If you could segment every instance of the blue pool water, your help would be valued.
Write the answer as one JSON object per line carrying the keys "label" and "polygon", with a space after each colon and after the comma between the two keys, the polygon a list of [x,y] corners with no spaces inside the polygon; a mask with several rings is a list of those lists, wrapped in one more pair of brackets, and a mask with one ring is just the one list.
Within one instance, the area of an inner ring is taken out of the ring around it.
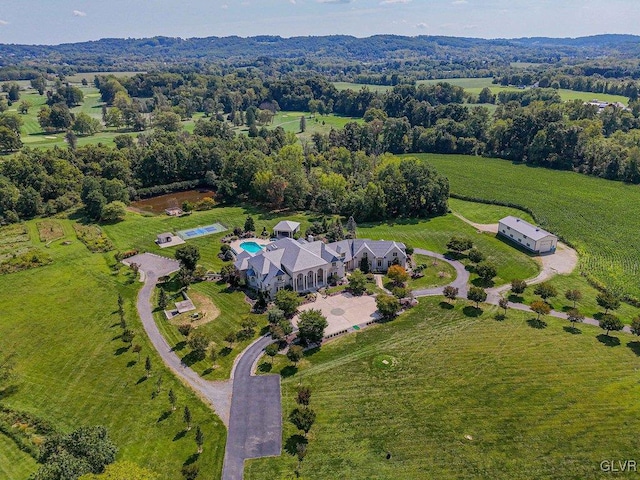
{"label": "blue pool water", "polygon": [[251,241],[247,241],[249,242],[244,242],[239,245],[242,249],[250,253],[254,254],[260,252],[263,248],[263,247],[255,242]]}

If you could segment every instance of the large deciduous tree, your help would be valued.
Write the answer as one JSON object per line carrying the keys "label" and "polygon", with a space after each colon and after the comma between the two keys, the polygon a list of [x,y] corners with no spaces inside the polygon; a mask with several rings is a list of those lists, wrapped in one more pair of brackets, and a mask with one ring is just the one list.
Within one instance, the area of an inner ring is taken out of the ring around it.
{"label": "large deciduous tree", "polygon": [[197,246],[188,244],[180,247],[176,250],[175,254],[175,258],[179,261],[182,267],[191,272],[194,271],[200,258],[200,252]]}
{"label": "large deciduous tree", "polygon": [[328,324],[327,320],[320,310],[312,309],[300,313],[299,317],[298,326],[299,331],[298,336],[301,342],[306,345],[317,344],[321,342],[324,336],[324,332]]}

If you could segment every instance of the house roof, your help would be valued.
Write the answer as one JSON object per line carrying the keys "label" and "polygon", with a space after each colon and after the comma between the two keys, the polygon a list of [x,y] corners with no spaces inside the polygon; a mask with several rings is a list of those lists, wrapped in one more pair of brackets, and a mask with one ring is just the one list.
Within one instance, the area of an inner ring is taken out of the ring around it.
{"label": "house roof", "polygon": [[392,241],[361,239],[349,239],[328,244],[327,247],[333,250],[339,254],[345,253],[344,261],[349,261],[363,251],[371,252],[372,255],[377,258],[385,257],[387,253],[395,247],[396,248],[404,252],[406,247],[403,243]]}
{"label": "house roof", "polygon": [[509,216],[500,220],[500,224],[508,227],[535,241],[539,240],[548,236],[556,237],[556,236],[522,219],[513,216]]}
{"label": "house roof", "polygon": [[299,229],[301,223],[285,220],[285,221],[281,221],[274,227],[274,231],[288,232],[292,232],[292,233]]}
{"label": "house roof", "polygon": [[170,232],[166,232],[157,235],[157,238],[164,238],[171,237],[174,235]]}

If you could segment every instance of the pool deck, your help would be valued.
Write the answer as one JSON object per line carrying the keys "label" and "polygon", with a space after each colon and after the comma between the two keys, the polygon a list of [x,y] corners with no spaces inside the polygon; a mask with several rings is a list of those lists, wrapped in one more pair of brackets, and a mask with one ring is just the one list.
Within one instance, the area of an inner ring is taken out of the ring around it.
{"label": "pool deck", "polygon": [[266,240],[262,238],[245,238],[243,239],[239,239],[232,242],[230,246],[235,254],[237,255],[243,251],[245,251],[239,245],[246,242],[254,242],[264,247],[264,246],[268,245],[273,242],[270,240]]}

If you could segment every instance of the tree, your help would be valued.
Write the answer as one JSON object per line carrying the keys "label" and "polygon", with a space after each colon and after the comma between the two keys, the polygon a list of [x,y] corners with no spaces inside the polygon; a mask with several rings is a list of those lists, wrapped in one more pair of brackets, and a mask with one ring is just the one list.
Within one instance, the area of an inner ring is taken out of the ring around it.
{"label": "tree", "polygon": [[585,316],[579,312],[576,308],[571,308],[567,313],[567,318],[570,322],[571,324],[573,329],[576,329],[575,325],[576,323],[580,323],[584,320]]}
{"label": "tree", "polygon": [[101,217],[103,208],[104,208],[107,202],[105,197],[99,189],[93,189],[83,196],[83,200],[85,207],[85,211],[88,217],[95,220],[99,219]]}
{"label": "tree", "polygon": [[183,465],[181,472],[185,480],[196,480],[199,474],[199,467],[197,464],[193,463],[191,464]]}
{"label": "tree", "polygon": [[299,405],[308,406],[310,403],[311,395],[311,391],[310,387],[300,385],[297,389],[297,394],[296,401]]}
{"label": "tree", "polygon": [[484,87],[481,91],[478,97],[478,101],[479,103],[490,104],[494,104],[496,99],[495,95],[491,92],[490,88],[486,87]]}
{"label": "tree", "polygon": [[446,299],[447,298],[449,302],[455,301],[458,295],[459,291],[460,290],[456,287],[448,286],[444,286],[443,293]]}
{"label": "tree", "polygon": [[195,333],[191,334],[188,340],[188,344],[197,358],[201,359],[205,357],[207,348],[209,347],[210,341],[209,337],[203,332],[196,331]]}
{"label": "tree", "polygon": [[27,100],[22,100],[19,105],[18,108],[18,112],[21,114],[26,115],[31,107],[33,105]]}
{"label": "tree", "polygon": [[18,133],[5,126],[0,125],[0,152],[7,153],[17,151],[21,149],[23,144]]}
{"label": "tree", "polygon": [[192,415],[188,406],[185,406],[184,409],[183,416],[183,420],[186,425],[186,430],[189,431],[191,430]]}
{"label": "tree", "polygon": [[192,325],[189,323],[183,323],[178,326],[178,330],[184,337],[188,337],[192,329]]}
{"label": "tree", "polygon": [[173,112],[167,111],[161,111],[154,114],[152,123],[153,127],[162,130],[166,132],[176,132],[182,128],[180,115]]}
{"label": "tree", "polygon": [[114,462],[117,451],[117,447],[111,440],[105,427],[101,426],[82,427],[66,435],[48,435],[41,446],[39,461],[43,465],[33,478],[37,480],[54,479],[59,480],[74,479],[86,473],[102,473],[106,466]]}
{"label": "tree", "polygon": [[279,351],[279,347],[277,343],[272,343],[265,347],[265,351],[266,355],[270,357],[270,361],[272,365],[273,363],[273,358],[277,355]]}
{"label": "tree", "polygon": [[106,126],[111,127],[118,129],[124,124],[124,119],[122,111],[118,107],[113,107],[108,110],[104,116],[104,121]]}
{"label": "tree", "polygon": [[504,309],[504,315],[506,316],[509,304],[509,302],[507,298],[501,297],[499,300],[499,307],[503,309]]}
{"label": "tree", "polygon": [[378,311],[382,316],[386,320],[391,320],[396,317],[400,308],[400,304],[399,299],[392,295],[378,294],[376,298],[376,304]]}
{"label": "tree", "polygon": [[255,224],[254,220],[252,216],[248,216],[245,221],[244,228],[245,232],[254,232],[255,230]]}
{"label": "tree", "polygon": [[171,410],[174,411],[176,410],[177,406],[177,397],[173,389],[170,389],[168,393],[168,398],[171,406]]}
{"label": "tree", "polygon": [[279,309],[283,311],[286,317],[290,317],[294,315],[301,302],[300,298],[297,293],[289,290],[281,289],[276,293],[275,298],[275,304]]}
{"label": "tree", "polygon": [[511,281],[511,292],[518,295],[523,294],[526,289],[528,285],[527,285],[526,281],[517,279],[515,279]]}
{"label": "tree", "polygon": [[196,429],[195,439],[196,445],[197,443],[198,451],[197,449],[198,454],[201,454],[203,450],[204,436],[204,435],[199,425],[198,425]]}
{"label": "tree", "polygon": [[198,247],[194,245],[185,245],[178,248],[175,253],[175,257],[186,270],[193,272],[195,269],[200,258],[200,252]]}
{"label": "tree", "polygon": [[630,327],[631,333],[637,336],[640,336],[640,316],[633,319],[631,324]]}
{"label": "tree", "polygon": [[453,236],[446,245],[449,250],[459,254],[472,248],[473,247],[473,243],[470,239],[461,237]]}
{"label": "tree", "polygon": [[269,324],[273,325],[277,325],[285,318],[284,313],[283,311],[277,308],[270,308],[267,312],[267,316]]}
{"label": "tree", "polygon": [[495,266],[490,263],[487,262],[479,264],[476,268],[476,272],[481,279],[485,282],[490,282],[497,274],[497,270]]}
{"label": "tree", "polygon": [[225,336],[224,340],[229,344],[229,348],[231,348],[234,346],[233,345],[237,339],[237,335],[235,333],[231,332]]}
{"label": "tree", "polygon": [[403,286],[409,278],[409,276],[404,267],[400,265],[393,265],[388,268],[387,275],[394,283],[397,286]]}
{"label": "tree", "polygon": [[147,378],[149,378],[151,376],[152,366],[151,360],[149,356],[147,356],[145,362],[145,369]]}
{"label": "tree", "polygon": [[485,259],[485,255],[479,250],[476,248],[472,248],[468,253],[468,257],[469,259],[472,263],[477,264],[481,262]]}
{"label": "tree", "polygon": [[360,261],[359,264],[359,270],[364,274],[368,274],[370,271],[370,264],[367,256],[363,256]]}
{"label": "tree", "polygon": [[112,201],[114,202],[107,203],[102,209],[100,217],[103,222],[110,223],[114,223],[119,222],[125,219],[126,213],[126,206],[123,202],[119,201]]}
{"label": "tree", "polygon": [[348,279],[349,285],[349,289],[353,295],[357,296],[361,295],[366,291],[366,287],[367,281],[366,277],[358,268],[349,275]]}
{"label": "tree", "polygon": [[315,412],[309,408],[296,408],[289,414],[289,421],[299,430],[304,431],[305,438],[315,422],[316,416]]}
{"label": "tree", "polygon": [[555,287],[546,282],[544,282],[537,285],[534,290],[535,294],[540,296],[545,301],[550,298],[557,296],[557,291]]}
{"label": "tree", "polygon": [[300,128],[300,132],[303,133],[306,131],[306,119],[304,115],[300,117],[300,122],[299,126]]}
{"label": "tree", "polygon": [[132,347],[133,354],[134,353],[138,354],[137,355],[138,363],[140,360],[140,354],[142,350],[142,346],[138,344],[137,344]]}
{"label": "tree", "polygon": [[287,358],[295,365],[303,358],[304,354],[303,348],[301,346],[297,345],[291,345],[288,350],[287,354]]}
{"label": "tree", "polygon": [[573,302],[573,309],[577,308],[576,307],[576,302],[580,301],[582,298],[582,294],[580,290],[576,289],[570,289],[565,292],[565,298],[570,301]]}
{"label": "tree", "polygon": [[303,312],[299,315],[298,328],[299,329],[298,336],[301,342],[306,345],[313,344],[319,344],[322,340],[324,336],[324,331],[328,325],[327,319],[324,316],[320,310],[310,309]]}
{"label": "tree", "polygon": [[123,342],[129,344],[130,346],[135,336],[135,334],[132,330],[128,329],[125,329],[121,335],[121,338]]}
{"label": "tree", "polygon": [[71,151],[75,151],[77,148],[77,136],[73,133],[74,132],[70,130],[66,132],[65,136],[65,140],[67,143],[68,147]]}
{"label": "tree", "polygon": [[346,227],[347,231],[353,234],[355,234],[356,233],[357,225],[353,216],[350,216],[347,222]]}
{"label": "tree", "polygon": [[215,346],[211,348],[209,352],[209,359],[212,363],[212,368],[215,368],[218,357],[218,353],[215,347]]}
{"label": "tree", "polygon": [[537,320],[539,321],[541,316],[549,314],[551,310],[551,308],[546,302],[539,300],[535,300],[537,301],[532,302],[530,306],[531,310],[535,313],[537,314]]}
{"label": "tree", "polygon": [[606,331],[606,335],[609,336],[609,331],[618,331],[622,330],[624,326],[620,319],[613,315],[607,313],[602,315],[599,321],[600,328]]}
{"label": "tree", "polygon": [[158,299],[158,307],[163,310],[167,307],[168,303],[168,297],[165,290],[161,287],[159,292]]}
{"label": "tree", "polygon": [[90,117],[87,113],[81,112],[76,115],[72,126],[72,130],[77,134],[82,136],[85,135],[92,135],[98,132],[101,126],[99,121],[97,119]]}
{"label": "tree", "polygon": [[55,131],[62,131],[66,130],[70,128],[73,122],[73,118],[71,114],[67,105],[63,103],[55,103],[51,108],[49,112],[49,126]]}
{"label": "tree", "polygon": [[35,78],[30,80],[30,83],[31,87],[35,89],[39,94],[39,95],[43,95],[46,89],[47,83],[46,85],[46,80],[44,76],[39,76]]}
{"label": "tree", "polygon": [[485,301],[487,297],[487,293],[483,288],[475,286],[471,286],[468,291],[467,295],[467,299],[475,303],[477,308],[479,308],[479,303]]}
{"label": "tree", "polygon": [[618,297],[609,292],[605,292],[597,295],[596,300],[599,306],[605,309],[605,314],[608,314],[609,310],[617,310],[620,305],[620,301]]}

